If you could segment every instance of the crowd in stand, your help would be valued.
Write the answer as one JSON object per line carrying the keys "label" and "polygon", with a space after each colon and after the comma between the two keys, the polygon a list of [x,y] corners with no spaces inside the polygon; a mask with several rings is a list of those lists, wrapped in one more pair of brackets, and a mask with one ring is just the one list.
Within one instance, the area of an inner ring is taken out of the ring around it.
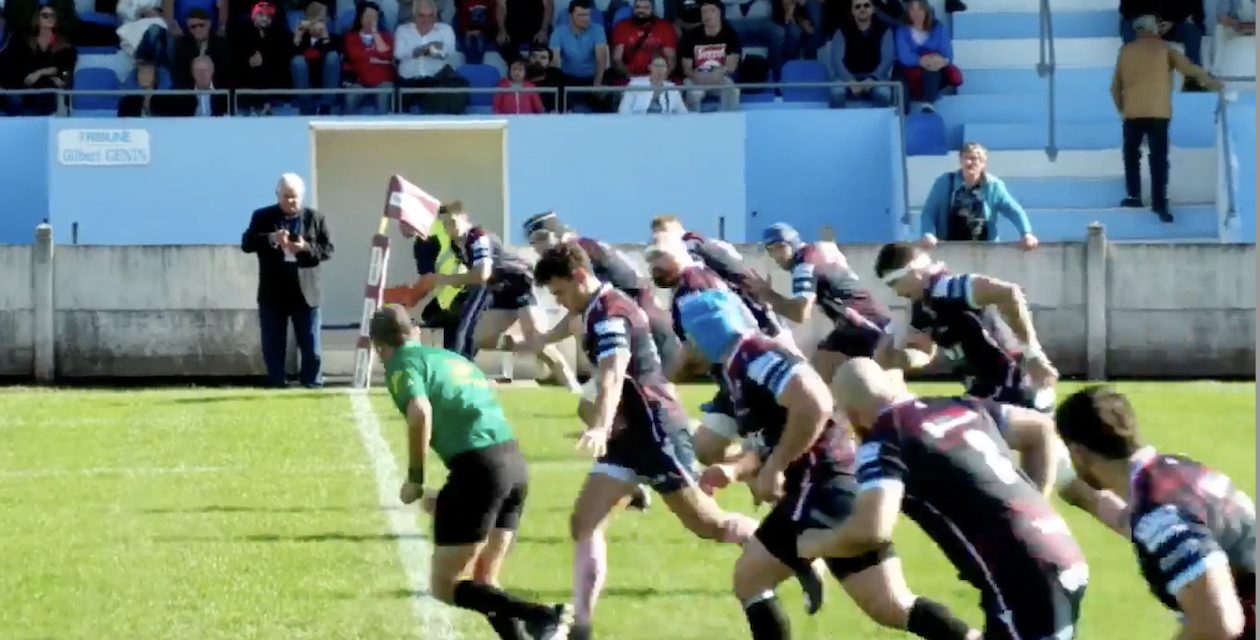
{"label": "crowd in stand", "polygon": [[[898,101],[891,83],[902,83],[911,101],[929,111],[941,93],[963,83],[962,72],[954,64],[950,32],[926,0],[615,0],[602,12],[589,0],[505,0],[377,0],[340,8],[309,0],[95,0],[95,14],[115,17],[113,22],[81,19],[74,0],[0,0],[5,3],[0,31],[0,86],[28,93],[0,100],[0,112],[49,115],[58,110],[56,91],[74,89],[79,47],[119,47],[132,63],[123,87],[136,93],[118,102],[118,116],[216,116],[234,113],[265,116],[291,104],[304,114],[406,111],[458,115],[476,101],[495,113],[541,113],[569,110],[634,113],[679,113],[698,110],[705,102],[718,109],[737,109],[742,93],[775,91],[735,86],[797,81],[784,73],[784,65],[800,59],[819,60],[826,73],[804,80],[857,83],[831,92],[832,107],[858,103],[886,106]],[[1166,17],[1165,38],[1185,43],[1188,57],[1196,62],[1205,19],[1200,0],[1158,1]],[[1239,33],[1255,33],[1253,0],[1220,0],[1219,24]],[[1149,13],[1142,0],[1123,0],[1120,14]],[[466,89],[496,85],[504,92],[476,99]],[[483,65],[489,51],[497,53],[504,72]],[[944,2],[946,12],[966,10],[961,2]],[[267,91],[312,88],[303,95]],[[629,85],[632,91],[597,90]],[[1129,19],[1120,26],[1127,39]]]}

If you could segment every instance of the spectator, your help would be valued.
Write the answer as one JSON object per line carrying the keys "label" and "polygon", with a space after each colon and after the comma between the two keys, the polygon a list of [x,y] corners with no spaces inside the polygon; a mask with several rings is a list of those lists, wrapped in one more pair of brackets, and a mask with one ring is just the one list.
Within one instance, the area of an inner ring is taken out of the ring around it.
{"label": "spectator", "polygon": [[[413,6],[414,22],[399,26],[395,34],[394,56],[398,63],[399,85],[405,88],[467,88],[470,84],[449,65],[449,56],[457,49],[454,31],[449,25],[438,22],[436,5],[430,0],[416,0]],[[468,98],[466,93],[443,92],[422,94],[420,101],[426,114],[461,114],[466,106]],[[414,95],[402,97],[403,110],[407,110],[415,102]]]}
{"label": "spectator", "polygon": [[144,60],[138,60],[135,69],[137,86],[140,92],[124,96],[119,102],[117,113],[119,118],[128,117],[132,118],[139,117],[164,116],[174,115],[168,96],[152,93],[158,90],[158,68],[155,62]]}
{"label": "spectator", "polygon": [[737,110],[739,101],[739,90],[734,83],[734,76],[739,67],[742,50],[740,38],[735,31],[722,17],[723,6],[720,0],[701,0],[701,25],[682,36],[680,44],[680,55],[685,85],[692,88],[687,92],[687,106],[692,111],[699,111],[701,102],[707,94],[715,92],[720,95],[722,110]]}
{"label": "spectator", "polygon": [[906,5],[906,19],[904,24],[898,28],[894,36],[897,61],[907,84],[911,100],[920,101],[923,111],[934,111],[934,105],[943,89],[962,85],[961,71],[951,63],[953,55],[951,37],[943,24],[935,20],[932,9],[926,0],[910,0]]}
{"label": "spectator", "polygon": [[1172,111],[1173,70],[1178,71],[1186,77],[1198,81],[1199,85],[1217,91],[1221,84],[1180,52],[1167,46],[1162,39],[1159,19],[1152,15],[1137,17],[1132,26],[1139,37],[1122,47],[1115,68],[1111,85],[1112,98],[1123,119],[1123,153],[1127,194],[1120,206],[1131,208],[1142,208],[1140,167],[1142,141],[1146,142],[1149,152],[1152,210],[1165,224],[1175,221],[1168,208],[1167,187],[1169,164],[1169,127]]}
{"label": "spectator", "polygon": [[1255,0],[1220,0],[1217,15],[1218,25],[1229,30],[1226,34],[1226,38],[1238,35],[1255,36],[1256,6]]}
{"label": "spectator", "polygon": [[1136,19],[1145,15],[1155,15],[1159,21],[1158,33],[1165,41],[1182,43],[1185,48],[1185,54],[1194,65],[1202,65],[1202,39],[1206,31],[1204,0],[1163,0],[1155,3],[1151,0],[1121,0],[1119,10],[1121,16],[1120,23],[1120,34],[1125,45],[1137,39],[1137,34],[1133,24]]}
{"label": "spectator", "polygon": [[165,22],[160,11],[160,0],[119,0],[116,9],[119,26],[117,30],[121,50],[132,58],[133,64],[142,60],[155,62],[163,66],[169,66],[171,62],[168,50],[168,36]]}
{"label": "spectator", "polygon": [[625,84],[629,79],[648,75],[654,60],[658,57],[664,58],[668,70],[672,72],[677,65],[677,33],[669,22],[654,15],[654,4],[652,0],[634,0],[631,17],[616,24],[611,32],[612,66],[623,79],[619,84]]}
{"label": "spectator", "polygon": [[[345,79],[353,87],[384,90],[373,96],[377,114],[389,113],[395,74],[393,63],[393,36],[387,32],[379,29],[380,7],[373,2],[361,2],[356,7],[356,16],[350,32],[346,34],[344,46],[347,61]],[[346,99],[346,113],[355,114],[364,98],[365,94],[347,94]]]}
{"label": "spectator", "polygon": [[688,113],[683,97],[673,82],[668,79],[670,68],[665,56],[658,56],[650,63],[650,76],[633,78],[629,84],[630,90],[623,94],[619,109],[621,114],[656,114],[660,113],[679,114]]}
{"label": "spectator", "polygon": [[[533,44],[530,49],[530,53],[526,68],[527,80],[537,87],[559,89],[562,81],[560,70],[551,64],[551,50],[544,44]],[[547,112],[557,112],[558,91],[548,91],[540,93],[540,98]]]}
{"label": "spectator", "polygon": [[495,16],[496,0],[462,0],[458,3],[456,22],[466,61],[472,64],[483,64],[484,56],[491,43],[495,42],[495,29],[497,22]]}
{"label": "spectator", "polygon": [[1002,180],[986,172],[987,150],[978,143],[966,143],[960,151],[960,170],[943,174],[934,182],[921,213],[921,244],[929,249],[935,246],[939,238],[944,241],[966,241],[999,242],[998,229],[995,215],[1002,215],[1014,224],[1020,235],[1020,246],[1027,251],[1037,247],[1038,239],[1033,235],[1028,217],[1018,202],[1011,196]]}
{"label": "spectator", "polygon": [[[787,0],[722,0],[722,7],[726,21],[737,35],[742,46],[759,46],[767,49],[767,60],[771,73],[776,77],[782,65],[786,31],[782,23],[775,23],[776,4]],[[702,8],[706,1],[700,0]]]}
{"label": "spectator", "polygon": [[521,57],[533,44],[548,45],[549,23],[554,10],[553,0],[496,0],[495,16],[497,23],[495,37],[501,56],[508,61]]}
{"label": "spectator", "polygon": [[[604,87],[604,77],[609,61],[609,55],[606,35],[603,25],[591,24],[592,0],[572,0],[568,8],[568,21],[553,32],[550,39],[552,54],[552,64],[560,68],[562,76],[562,88],[577,87]],[[606,110],[605,99],[602,93],[588,92],[581,93],[579,97],[566,97],[562,91],[561,100],[561,109],[567,112],[574,102],[583,103],[593,111],[600,112]]]}
{"label": "spectator", "polygon": [[27,90],[49,90],[49,93],[21,96],[21,112],[27,115],[43,116],[56,114],[58,107],[58,97],[53,90],[71,90],[74,67],[77,61],[77,52],[67,39],[61,36],[57,11],[51,6],[44,6],[33,15],[29,35],[24,38],[17,34],[6,50],[8,58],[5,62],[10,78],[8,84]]}
{"label": "spectator", "polygon": [[671,22],[675,28],[676,32],[680,36],[700,26],[700,0],[666,0],[665,9],[665,19]]}
{"label": "spectator", "polygon": [[[248,90],[284,89],[290,86],[289,62],[291,57],[292,44],[281,21],[274,20],[275,6],[264,0],[257,3],[252,10],[250,27],[233,34],[233,40],[239,48],[232,58],[238,66],[234,75],[238,88]],[[270,115],[275,103],[282,102],[279,96],[266,94],[244,94],[239,97],[238,104],[247,115]]]}
{"label": "spectator", "polygon": [[[181,23],[181,17],[185,25],[194,9],[198,10],[209,15],[205,8],[195,7],[187,9],[184,16],[177,15],[177,4],[181,4],[179,0],[161,0],[161,12],[166,21],[168,33],[175,39],[186,35]],[[214,0],[216,28],[215,35],[226,38],[228,24],[237,16],[230,13],[229,0]],[[240,5],[236,11],[240,18],[248,19],[251,15],[255,0],[232,0],[231,4]]]}
{"label": "spectator", "polygon": [[[896,59],[893,34],[893,29],[885,22],[874,17],[874,6],[871,0],[850,0],[851,18],[842,21],[833,39],[831,48],[832,66],[836,79],[843,82],[887,82],[891,80],[892,69]],[[885,107],[893,103],[893,88],[886,86],[850,86],[833,90],[833,101],[836,106],[844,107],[849,98],[870,102],[879,107]]]}
{"label": "spectator", "polygon": [[823,17],[823,8],[820,0],[781,0],[774,4],[773,20],[776,25],[782,25],[784,31],[783,60],[793,60],[801,58],[816,59],[818,50],[824,44]]}
{"label": "spectator", "polygon": [[175,39],[172,68],[172,82],[177,89],[192,88],[194,80],[192,75],[193,61],[201,56],[208,56],[214,63],[213,69],[219,74],[214,78],[214,83],[224,88],[233,87],[230,76],[231,60],[228,41],[225,37],[211,33],[211,15],[202,7],[191,7],[187,13],[186,24],[187,33]]}
{"label": "spectator", "polygon": [[[310,89],[314,85],[325,90],[339,88],[341,83],[342,60],[338,45],[331,35],[327,25],[327,8],[319,2],[313,2],[306,8],[305,19],[298,23],[293,38],[296,53],[290,60],[290,71],[295,89]],[[331,113],[338,96],[332,93],[318,94],[318,105],[311,94],[299,95],[297,99],[300,113],[307,115],[311,114],[326,115]]]}
{"label": "spectator", "polygon": [[285,370],[288,324],[292,323],[300,355],[300,381],[303,386],[313,388],[322,386],[320,326],[320,265],[331,257],[334,249],[324,217],[303,204],[305,184],[296,174],[285,174],[280,179],[276,192],[278,204],[256,210],[242,238],[243,252],[256,254],[259,267],[259,280],[257,297],[263,357],[270,386],[287,387]]}
{"label": "spectator", "polygon": [[201,56],[190,62],[192,81],[191,89],[200,93],[171,96],[172,114],[187,117],[214,117],[228,115],[228,95],[209,93],[219,89],[215,83],[215,62],[208,56]]}
{"label": "spectator", "polygon": [[498,87],[516,89],[516,91],[495,93],[493,101],[494,114],[539,114],[547,112],[538,92],[523,92],[519,89],[532,89],[536,86],[526,78],[526,61],[518,59],[510,63],[508,77],[501,79],[498,83]]}

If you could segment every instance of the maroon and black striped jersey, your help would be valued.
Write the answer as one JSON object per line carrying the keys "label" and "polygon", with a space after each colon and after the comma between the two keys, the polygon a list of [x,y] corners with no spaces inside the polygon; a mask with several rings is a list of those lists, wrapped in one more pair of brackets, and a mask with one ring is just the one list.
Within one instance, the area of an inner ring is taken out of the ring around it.
{"label": "maroon and black striped jersey", "polygon": [[1171,610],[1178,611],[1177,594],[1185,585],[1204,574],[1211,566],[1229,566],[1247,618],[1247,632],[1241,637],[1250,638],[1255,635],[1255,517],[1253,500],[1236,488],[1228,477],[1186,457],[1159,454],[1148,446],[1133,456],[1130,475],[1130,524],[1132,541],[1142,573],[1154,595]]}
{"label": "maroon and black striped jersey", "polygon": [[745,278],[747,271],[742,258],[732,245],[720,240],[710,240],[697,233],[689,231],[683,234],[683,241],[693,258],[715,273],[734,288],[740,289],[744,286]]}
{"label": "maroon and black striped jersey", "polygon": [[971,273],[956,275],[941,271],[929,277],[923,298],[912,304],[909,327],[911,331],[928,335],[963,378],[969,394],[983,398],[995,398],[1008,389],[1022,385],[1024,376],[1021,351],[1010,331],[992,309],[981,308],[974,302]]}
{"label": "maroon and black striped jersey", "polygon": [[1001,404],[970,398],[918,398],[909,396],[894,403],[878,417],[858,451],[857,475],[863,491],[890,483],[904,486],[903,511],[930,536],[959,570],[963,578],[992,597],[1008,596],[1017,588],[1020,576],[1011,574],[1012,566],[1053,574],[1069,591],[1084,585],[1089,575],[1084,556],[1066,524],[1018,467],[1001,433],[1004,420]]}
{"label": "maroon and black striped jersey", "polygon": [[650,285],[623,253],[603,242],[589,238],[579,237],[575,241],[589,256],[593,271],[599,279],[626,293],[634,300],[639,301],[644,291],[650,291]]}
{"label": "maroon and black striped jersey", "polygon": [[[794,254],[789,268],[792,278],[792,293],[794,297],[812,296],[816,298],[816,303],[826,316],[834,322],[847,322],[859,327],[868,327],[881,333],[888,320],[887,311],[874,301],[867,290],[859,285],[857,275],[844,263],[838,262],[828,255],[830,251],[816,243],[802,245]],[[834,244],[830,249],[835,252]]]}
{"label": "maroon and black striped jersey", "polygon": [[660,355],[653,337],[646,312],[626,294],[605,283],[588,304],[583,314],[584,331],[583,348],[590,362],[598,366],[603,359],[619,353],[629,356],[620,412],[627,410],[626,402],[643,403],[653,413],[662,412],[675,419],[686,416],[666,378]]}
{"label": "maroon and black striped jersey", "polygon": [[494,265],[490,283],[494,284],[502,279],[503,275],[510,274],[515,276],[524,275],[532,282],[532,272],[529,265],[519,256],[505,248],[500,238],[477,225],[470,229],[461,242],[451,243],[457,258],[465,267],[470,269],[489,260]]}
{"label": "maroon and black striped jersey", "polygon": [[[779,397],[790,381],[809,367],[804,358],[763,335],[752,334],[741,340],[723,366],[722,373],[741,434],[752,439],[763,459],[778,445],[788,421],[788,409],[780,404]],[[856,446],[851,433],[830,420],[822,434],[805,456],[792,463],[784,474],[788,484],[798,486],[809,478],[816,482],[821,475],[828,477],[849,476],[853,474]]]}

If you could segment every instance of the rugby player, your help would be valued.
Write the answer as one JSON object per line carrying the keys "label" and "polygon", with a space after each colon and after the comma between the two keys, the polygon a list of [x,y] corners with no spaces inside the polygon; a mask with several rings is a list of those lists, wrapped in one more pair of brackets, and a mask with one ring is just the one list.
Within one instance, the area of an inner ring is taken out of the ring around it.
{"label": "rugby player", "polygon": [[[680,303],[699,293],[710,291],[734,291],[729,283],[716,272],[702,265],[679,237],[666,235],[647,249],[646,256],[650,266],[653,281],[658,286],[672,291],[671,314],[674,334],[688,347],[693,358],[705,363],[704,357],[688,345],[688,339],[681,322],[679,310]],[[700,462],[708,465],[738,456],[738,429],[733,408],[718,365],[710,363],[719,387],[713,399],[702,407],[702,419],[694,434],[696,454]],[[743,306],[753,318],[762,333],[776,340],[779,344],[792,351],[796,349],[788,332],[783,330],[769,312],[758,314],[749,298],[740,296]],[[676,370],[668,374],[672,376],[680,373]]]}
{"label": "rugby player", "polygon": [[1238,640],[1255,638],[1255,502],[1231,483],[1228,477],[1184,456],[1161,454],[1143,443],[1134,411],[1126,396],[1107,386],[1091,386],[1070,396],[1057,410],[1056,422],[1081,478],[1095,487],[1112,489],[1130,504],[1131,538],[1140,569],[1154,596],[1181,618],[1178,640]]}
{"label": "rugby player", "polygon": [[[875,274],[901,297],[912,301],[907,326],[894,323],[890,337],[882,341],[874,359],[886,368],[919,369],[930,363],[939,348],[963,376],[965,391],[970,396],[1050,412],[1054,402],[1054,385],[1059,375],[1039,345],[1025,297],[1019,285],[978,274],[952,274],[916,245],[896,243],[882,246],[876,258]],[[1125,531],[1123,502],[1110,491],[1099,492],[1076,478],[1065,450],[1060,443],[1056,471],[1056,489],[1065,501],[1088,512],[1112,530]]]}
{"label": "rugby player", "polygon": [[[499,238],[471,222],[460,201],[443,204],[438,210],[438,218],[453,243],[454,253],[461,264],[468,270],[464,273],[436,274],[433,286],[475,287],[462,307],[457,332],[465,341],[457,351],[471,361],[480,348],[515,350],[516,344],[507,333],[519,322],[525,339],[522,345],[529,344],[537,337],[539,320],[535,316],[532,274],[528,265],[516,255],[505,249]],[[574,374],[556,347],[547,345],[536,353],[560,384],[576,392],[579,387]]]}
{"label": "rugby player", "polygon": [[[849,514],[858,487],[853,475],[855,446],[851,434],[832,419],[833,402],[826,384],[801,356],[759,333],[736,297],[728,291],[707,291],[693,295],[682,304],[682,321],[691,341],[709,361],[721,364],[742,433],[756,443],[736,462],[709,467],[701,478],[716,488],[738,479],[753,479],[756,492],[762,500],[776,503],[735,565],[734,590],[744,608],[754,640],[776,640],[790,638],[789,625],[773,592],[790,575],[811,572],[811,562],[797,555],[797,535],[806,529],[835,527]],[[937,602],[915,596],[907,586],[891,542],[853,555],[826,555],[825,565],[859,607],[875,622],[933,640],[965,640],[972,630]],[[806,597],[822,597],[820,590]]]}
{"label": "rugby player", "polygon": [[[418,501],[433,518],[433,552],[430,583],[431,595],[442,602],[483,614],[502,640],[523,640],[522,629],[536,640],[565,640],[568,636],[571,608],[566,605],[545,605],[527,601],[498,588],[498,577],[522,515],[528,486],[528,467],[488,380],[471,361],[451,351],[424,346],[419,342],[419,332],[404,307],[389,304],[371,317],[369,336],[384,365],[387,387],[408,428],[409,472],[399,494],[404,505]],[[430,446],[450,472],[441,491],[425,490],[425,474]]]}
{"label": "rugby player", "polygon": [[792,291],[789,297],[773,291],[768,280],[754,276],[750,278],[750,285],[760,299],[768,301],[775,312],[797,323],[807,323],[816,305],[836,326],[818,345],[811,364],[828,384],[836,368],[850,357],[871,357],[889,324],[887,312],[881,309],[866,290],[858,286],[858,276],[850,269],[845,257],[833,242],[804,243],[795,229],[785,223],[776,223],[765,230],[762,241],[771,260],[792,274]]}
{"label": "rugby player", "polygon": [[642,483],[648,484],[686,527],[702,539],[743,545],[756,529],[756,521],[742,514],[728,513],[698,487],[692,468],[693,455],[687,435],[687,418],[664,375],[645,313],[628,295],[597,279],[585,250],[573,243],[563,243],[545,251],[535,266],[535,278],[568,311],[581,314],[584,327],[582,348],[596,368],[597,390],[593,425],[582,433],[577,447],[591,450],[596,460],[579,493],[570,522],[570,534],[576,545],[574,557],[575,624],[570,637],[580,640],[589,637],[594,606],[607,573],[605,530],[611,512]]}
{"label": "rugby player", "polygon": [[872,360],[858,357],[839,367],[832,387],[837,401],[862,440],[857,456],[857,478],[861,486],[851,514],[837,529],[806,532],[800,536],[799,552],[805,557],[880,548],[890,542],[899,512],[904,512],[937,544],[967,582],[980,590],[985,617],[983,640],[1073,640],[1089,575],[1085,559],[1067,524],[1016,467],[998,429],[998,423],[1021,418],[1021,409],[975,398],[918,398],[909,393],[902,378],[890,375]]}
{"label": "rugby player", "polygon": [[414,284],[385,288],[383,300],[386,304],[396,303],[411,309],[418,306],[422,309],[419,319],[420,326],[443,330],[443,348],[455,351],[467,340],[458,334],[460,312],[469,295],[468,289],[449,287],[434,288],[433,283],[435,273],[457,273],[461,268],[450,249],[451,243],[441,225],[433,225],[426,236],[401,221],[400,227],[404,236],[414,238],[413,253],[419,278]]}

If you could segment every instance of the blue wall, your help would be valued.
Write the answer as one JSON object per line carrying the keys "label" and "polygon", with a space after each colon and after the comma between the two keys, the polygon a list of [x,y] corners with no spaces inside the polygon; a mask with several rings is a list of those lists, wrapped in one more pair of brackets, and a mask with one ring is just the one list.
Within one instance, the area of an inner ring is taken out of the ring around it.
{"label": "blue wall", "polygon": [[1234,190],[1235,202],[1240,222],[1240,242],[1254,243],[1256,239],[1256,195],[1257,191],[1256,178],[1256,106],[1253,93],[1250,102],[1237,104],[1229,106],[1228,120],[1231,136],[1230,141],[1231,151],[1236,159],[1234,178]]}
{"label": "blue wall", "polygon": [[[666,212],[678,214],[693,228],[716,236],[720,216],[725,218],[727,239],[756,238],[764,226],[781,219],[795,224],[809,238],[830,224],[843,242],[892,238],[901,195],[898,124],[893,112],[884,110],[821,110],[712,114],[701,117],[537,116],[509,117],[509,199],[514,216],[549,208],[561,210],[577,228],[612,242],[642,242],[650,216]],[[189,120],[2,119],[0,125],[0,207],[0,243],[29,243],[35,226],[48,217],[60,242],[69,242],[72,223],[78,223],[81,244],[235,244],[251,210],[270,201],[277,176],[286,171],[309,173],[309,136],[306,118]],[[118,167],[62,166],[56,159],[56,134],[63,129],[142,127],[151,135],[150,165]]]}

